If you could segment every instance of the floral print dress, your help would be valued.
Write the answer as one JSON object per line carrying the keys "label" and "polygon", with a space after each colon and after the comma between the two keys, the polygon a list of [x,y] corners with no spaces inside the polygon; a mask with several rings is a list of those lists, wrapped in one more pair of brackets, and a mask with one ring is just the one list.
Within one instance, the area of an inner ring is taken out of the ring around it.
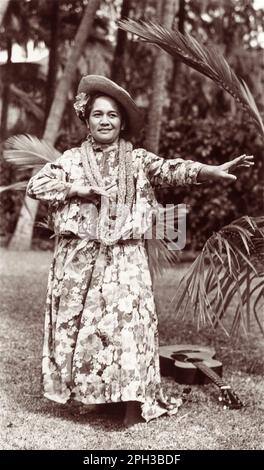
{"label": "floral print dress", "polygon": [[[45,397],[60,403],[65,403],[71,399],[86,404],[93,404],[128,401],[137,401],[141,403],[142,417],[147,421],[166,413],[175,414],[182,400],[166,400],[162,393],[159,360],[158,324],[147,254],[143,238],[123,241],[112,246],[101,245],[97,239],[82,238],[74,227],[79,226],[86,210],[88,213],[90,204],[78,202],[76,210],[76,202],[66,198],[71,182],[77,177],[67,169],[66,159],[62,156],[57,164],[47,164],[28,183],[28,196],[49,201],[53,204],[53,210],[66,213],[67,222],[71,214],[76,223],[72,223],[72,237],[65,236],[65,231],[60,231],[49,275],[46,307],[43,358],[43,384]],[[179,161],[176,168],[176,160],[165,160],[141,150],[134,152],[135,161],[139,162],[136,185],[136,198],[141,190],[141,199],[147,203],[154,198],[150,183],[162,176],[162,181],[185,184],[194,183],[201,165],[194,162]],[[95,155],[106,185],[117,182],[118,154],[115,147],[110,147],[107,151],[95,146]],[[80,148],[74,151],[68,151],[67,160],[77,165]],[[116,199],[113,191],[112,203],[113,215]]]}

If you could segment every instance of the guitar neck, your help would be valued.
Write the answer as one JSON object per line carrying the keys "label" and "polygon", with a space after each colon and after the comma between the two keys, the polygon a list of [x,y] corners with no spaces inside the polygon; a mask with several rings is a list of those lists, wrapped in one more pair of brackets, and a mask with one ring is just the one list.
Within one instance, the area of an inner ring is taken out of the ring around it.
{"label": "guitar neck", "polygon": [[219,387],[225,387],[226,385],[218,374],[217,374],[203,362],[201,361],[196,361],[195,360],[194,365],[199,369],[208,377]]}
{"label": "guitar neck", "polygon": [[227,386],[223,381],[214,371],[204,364],[204,362],[198,361],[193,364],[199,369],[213,381],[221,390],[221,397],[218,398],[223,404],[231,409],[236,409],[241,408],[244,404],[228,384]]}

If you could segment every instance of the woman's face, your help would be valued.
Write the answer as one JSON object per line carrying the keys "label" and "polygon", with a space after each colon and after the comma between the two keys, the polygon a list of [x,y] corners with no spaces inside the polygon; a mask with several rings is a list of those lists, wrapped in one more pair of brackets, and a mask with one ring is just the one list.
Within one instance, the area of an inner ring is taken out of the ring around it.
{"label": "woman's face", "polygon": [[105,96],[101,96],[96,98],[94,102],[88,119],[88,123],[91,134],[94,139],[99,143],[111,144],[117,140],[119,136],[121,128],[121,115],[117,104],[112,98]]}

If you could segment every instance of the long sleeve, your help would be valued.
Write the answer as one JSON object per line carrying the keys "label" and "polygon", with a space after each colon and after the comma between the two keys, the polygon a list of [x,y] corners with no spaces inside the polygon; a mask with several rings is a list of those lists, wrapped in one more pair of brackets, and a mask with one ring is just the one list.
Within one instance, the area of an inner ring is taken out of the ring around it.
{"label": "long sleeve", "polygon": [[68,173],[66,169],[67,165],[67,161],[69,161],[70,151],[67,151],[54,162],[45,164],[41,170],[30,179],[27,188],[27,195],[32,198],[50,202],[51,203],[58,203],[62,202],[66,199],[72,184],[67,181],[68,177]]}
{"label": "long sleeve", "polygon": [[197,176],[203,165],[202,163],[181,159],[183,158],[167,159],[167,160],[157,156],[153,153],[144,151],[144,155],[142,155],[142,162],[145,173],[149,180],[152,186],[174,186],[178,185],[182,186],[192,184],[197,184]]}

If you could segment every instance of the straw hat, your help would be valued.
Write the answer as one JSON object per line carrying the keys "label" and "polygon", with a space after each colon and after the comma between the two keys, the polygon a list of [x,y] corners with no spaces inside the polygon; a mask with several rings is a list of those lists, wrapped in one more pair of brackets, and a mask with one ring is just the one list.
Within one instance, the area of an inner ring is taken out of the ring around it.
{"label": "straw hat", "polygon": [[126,114],[128,124],[128,128],[127,130],[128,134],[133,135],[137,134],[142,128],[142,116],[140,111],[135,102],[127,91],[111,80],[101,75],[87,75],[82,78],[79,84],[76,99],[74,106],[76,112],[80,119],[84,120],[85,108],[90,95],[98,93],[109,96],[118,102],[123,108]]}

